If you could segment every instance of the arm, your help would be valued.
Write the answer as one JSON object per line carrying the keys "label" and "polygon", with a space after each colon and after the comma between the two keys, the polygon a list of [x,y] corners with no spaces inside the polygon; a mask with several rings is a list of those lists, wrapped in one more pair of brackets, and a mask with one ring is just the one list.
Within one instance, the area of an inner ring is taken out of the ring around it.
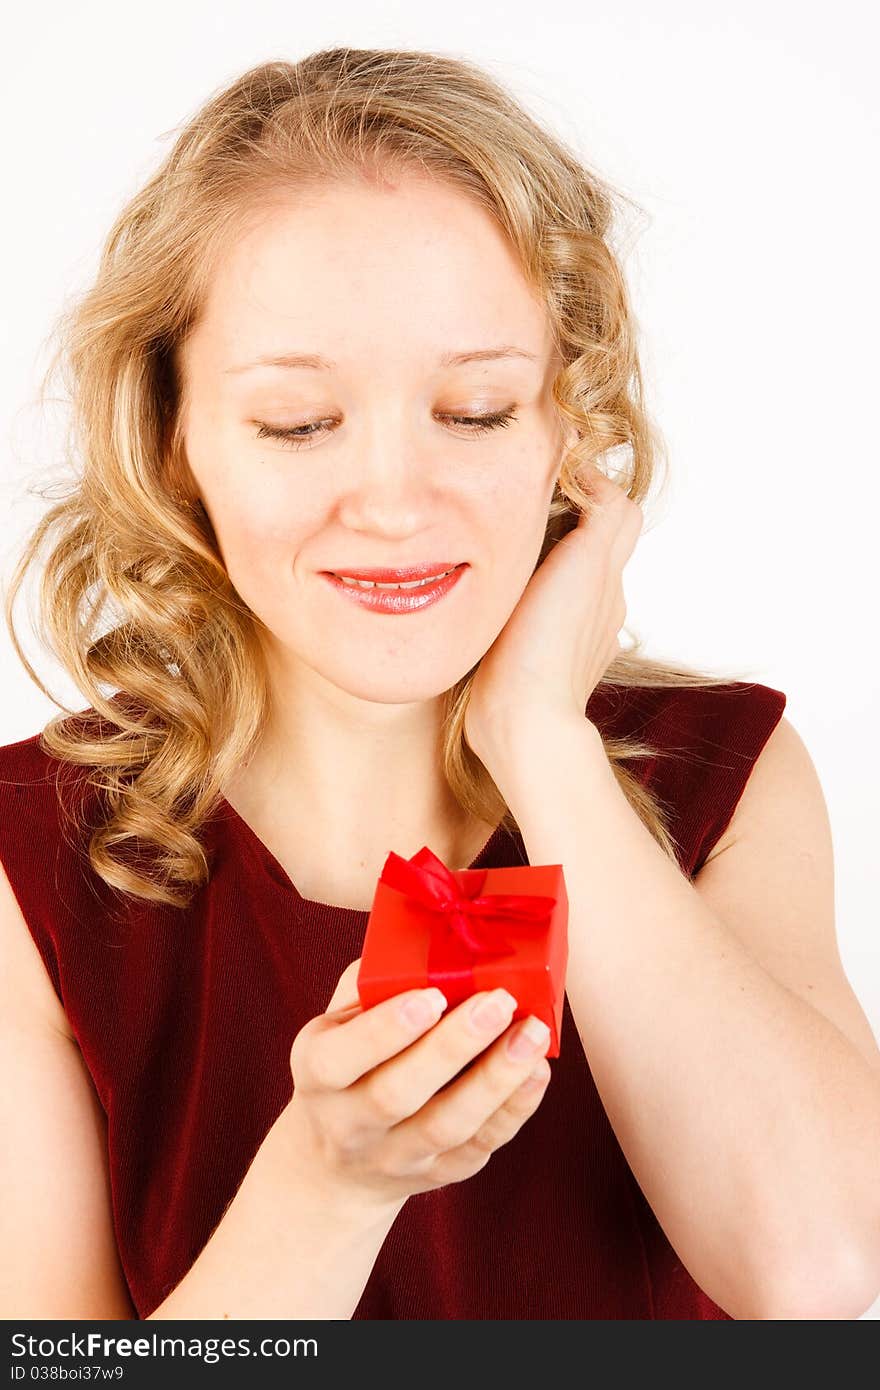
{"label": "arm", "polygon": [[297,1149],[287,1106],[272,1125],[235,1195],[199,1256],[169,1296],[149,1315],[150,1319],[349,1319],[354,1312],[383,1243],[404,1202],[367,1208],[321,1190],[308,1174],[298,1170]]}
{"label": "arm", "polygon": [[[521,830],[531,863],[563,862],[570,905],[568,997],[599,1093],[632,1170],[672,1244],[699,1285],[735,1318],[855,1318],[865,1311],[877,1293],[880,1226],[875,1160],[880,1144],[880,1055],[843,976],[834,972],[833,921],[827,905],[830,844],[821,828],[806,845],[797,827],[808,776],[789,782],[769,777],[762,829],[776,840],[747,835],[711,861],[713,892],[703,894],[660,849],[619,788],[595,727],[573,720],[508,740],[495,778]],[[826,865],[826,891],[820,895],[808,869],[816,858]],[[807,1002],[812,989],[826,1012]],[[712,903],[729,904],[723,919]],[[801,929],[803,957],[793,934]]]}
{"label": "arm", "polygon": [[[0,1146],[0,1245],[11,1254],[0,1269],[0,1317],[136,1320],[115,1239],[107,1155],[106,1118],[77,1043],[0,864],[0,1113],[11,1142]],[[269,1130],[236,1194],[200,1256],[151,1318],[350,1318],[381,1246],[402,1204],[377,1204],[372,1211],[321,1191],[298,1168],[287,1107]]]}
{"label": "arm", "polygon": [[0,1146],[0,1245],[5,1255],[0,1267],[0,1317],[7,1319],[131,1319],[135,1316],[115,1239],[106,1142],[106,1117],[82,1055],[3,868],[0,864],[0,1124],[4,1141]]}

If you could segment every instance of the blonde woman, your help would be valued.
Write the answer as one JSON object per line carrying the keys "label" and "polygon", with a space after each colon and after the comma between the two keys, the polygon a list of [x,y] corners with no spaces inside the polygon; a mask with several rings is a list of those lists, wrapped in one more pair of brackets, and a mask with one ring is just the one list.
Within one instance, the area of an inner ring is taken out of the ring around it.
{"label": "blonde woman", "polygon": [[[202,108],[111,230],[95,282],[61,323],[72,403],[71,480],[34,532],[14,574],[6,614],[18,653],[11,608],[26,571],[42,552],[42,632],[89,703],[0,751],[0,1017],[6,1129],[1,1196],[4,1318],[857,1318],[880,1285],[875,1154],[880,1124],[880,1055],[836,952],[829,826],[814,767],[774,688],[652,661],[617,641],[626,616],[622,584],[662,445],[643,404],[634,322],[613,242],[613,192],[476,66],[429,53],[338,49],[253,68]],[[569,899],[569,961],[560,1055],[548,1063],[546,1034],[501,991],[448,1008],[434,990],[410,990],[363,1012],[355,978],[375,882],[390,849],[408,857],[425,844],[451,867],[563,863]]]}

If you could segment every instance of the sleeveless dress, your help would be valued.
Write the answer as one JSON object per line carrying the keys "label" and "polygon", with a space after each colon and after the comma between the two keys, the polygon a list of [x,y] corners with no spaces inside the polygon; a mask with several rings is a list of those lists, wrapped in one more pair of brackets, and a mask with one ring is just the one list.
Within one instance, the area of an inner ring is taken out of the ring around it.
{"label": "sleeveless dress", "polygon": [[[59,812],[55,777],[71,769],[41,752],[37,734],[0,748],[0,857],[53,986],[65,1009],[106,1117],[114,1226],[124,1273],[138,1318],[147,1318],[187,1273],[232,1199],[266,1133],[293,1093],[288,1057],[294,1036],[309,1019],[325,1010],[341,971],[360,954],[369,913],[304,899],[268,849],[226,800],[200,831],[212,876],[185,911],[126,897],[99,880]],[[357,1319],[725,1319],[729,1316],[698,1287],[670,1245],[629,1167],[603,1107],[566,997],[561,1042],[544,1099],[523,1128],[468,1180],[408,1198],[383,1244],[353,1317]],[[729,823],[756,759],[784,711],[786,695],[760,683],[732,682],[725,687],[597,690],[585,713],[606,734],[634,733],[675,756],[635,759],[629,766],[671,807],[679,867],[692,879]],[[521,837],[497,828],[470,867],[528,863]]]}

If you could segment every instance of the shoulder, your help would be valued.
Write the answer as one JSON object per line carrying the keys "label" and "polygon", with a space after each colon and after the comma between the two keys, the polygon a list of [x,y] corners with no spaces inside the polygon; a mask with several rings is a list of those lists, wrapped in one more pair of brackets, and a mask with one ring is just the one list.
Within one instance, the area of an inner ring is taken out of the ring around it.
{"label": "shoulder", "polygon": [[31,929],[0,854],[0,995],[7,1023],[18,1023],[29,1030],[44,1025],[51,1031],[75,1042],[75,1036],[50,974],[50,966],[55,964],[45,937],[38,938]]}
{"label": "shoulder", "polygon": [[[728,846],[737,832],[755,794],[757,765],[761,764],[763,783],[768,767],[778,765],[781,756],[806,755],[806,749],[784,714],[788,698],[782,690],[756,682],[737,682],[722,686],[691,688],[676,692],[665,714],[664,734],[683,764],[673,773],[698,814],[700,843],[697,862],[700,866]],[[743,798],[751,786],[749,801]]]}
{"label": "shoulder", "polygon": [[0,745],[0,780],[6,782],[9,777],[14,777],[18,774],[26,775],[39,770],[41,764],[48,760],[40,747],[41,730],[18,740]]}
{"label": "shoulder", "polygon": [[615,740],[625,747],[628,769],[664,808],[681,868],[690,878],[717,852],[757,760],[784,713],[786,694],[761,682],[729,681],[706,684],[672,684],[598,688],[586,711],[606,741]]}
{"label": "shoulder", "polygon": [[750,748],[756,735],[775,726],[786,705],[786,695],[781,691],[758,682],[728,681],[710,685],[647,685],[598,687],[587,706],[587,716],[605,732],[616,735],[644,735],[656,740],[686,736],[697,750],[701,745],[722,754]]}
{"label": "shoulder", "polygon": [[685,810],[688,804],[699,813],[705,855],[726,826],[759,754],[782,717],[788,699],[784,692],[757,682],[730,682],[721,684],[615,687],[590,703],[586,712],[605,738],[625,739],[630,745],[644,744],[646,756],[656,754],[646,774],[657,791]]}
{"label": "shoulder", "polygon": [[803,739],[788,717],[781,714],[756,754],[728,825],[706,858],[708,862],[727,850],[746,834],[752,837],[767,833],[773,824],[787,823],[791,833],[806,843],[824,840],[828,825],[827,807],[815,764]]}
{"label": "shoulder", "polygon": [[74,1038],[60,995],[60,977],[56,935],[60,916],[53,902],[53,886],[58,870],[58,855],[70,832],[60,822],[59,785],[83,769],[66,767],[42,750],[39,731],[24,738],[0,745],[0,971],[3,977],[4,1009],[19,1018],[21,1028],[46,1023],[50,1029],[68,1038]]}
{"label": "shoulder", "polygon": [[[72,789],[85,794],[90,782],[88,765],[54,756],[43,747],[43,729],[17,740],[0,745],[0,816],[8,816],[14,807],[24,808],[37,817],[45,812],[53,816],[63,794]],[[90,709],[79,713],[77,717],[86,719],[95,712]]]}
{"label": "shoulder", "polygon": [[787,702],[786,693],[759,682],[731,681],[723,684],[661,688],[651,693],[656,697],[648,706],[654,728],[672,735],[685,735],[692,746],[692,751],[719,768],[735,767],[738,759],[743,758],[751,762],[783,715]]}
{"label": "shoulder", "polygon": [[40,732],[0,746],[0,858],[5,848],[8,853],[35,846],[34,831],[45,832],[47,818],[52,818],[59,777],[63,771],[61,763],[47,754],[40,745]]}
{"label": "shoulder", "polygon": [[82,815],[89,813],[91,790],[88,769],[80,765],[53,757],[42,748],[40,732],[0,747],[0,855],[14,884],[17,876],[32,875],[39,881],[27,884],[29,899],[42,890],[52,871],[51,855],[74,853],[73,828]]}

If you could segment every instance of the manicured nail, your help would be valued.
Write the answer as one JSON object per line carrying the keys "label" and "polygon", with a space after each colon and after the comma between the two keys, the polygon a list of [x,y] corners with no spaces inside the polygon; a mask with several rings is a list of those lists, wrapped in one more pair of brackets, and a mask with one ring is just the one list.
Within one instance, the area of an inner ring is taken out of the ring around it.
{"label": "manicured nail", "polygon": [[498,989],[472,1006],[470,1013],[470,1020],[479,1032],[493,1032],[510,1019],[517,1005],[515,998],[505,989]]}
{"label": "manicured nail", "polygon": [[510,1057],[517,1060],[525,1059],[547,1045],[550,1035],[550,1030],[544,1022],[531,1015],[525,1022],[522,1027],[515,1032],[507,1044],[507,1050]]}
{"label": "manicured nail", "polygon": [[410,1026],[416,1028],[424,1027],[438,1019],[447,1006],[447,999],[438,988],[429,988],[405,1001],[401,1006],[401,1014],[404,1022]]}

